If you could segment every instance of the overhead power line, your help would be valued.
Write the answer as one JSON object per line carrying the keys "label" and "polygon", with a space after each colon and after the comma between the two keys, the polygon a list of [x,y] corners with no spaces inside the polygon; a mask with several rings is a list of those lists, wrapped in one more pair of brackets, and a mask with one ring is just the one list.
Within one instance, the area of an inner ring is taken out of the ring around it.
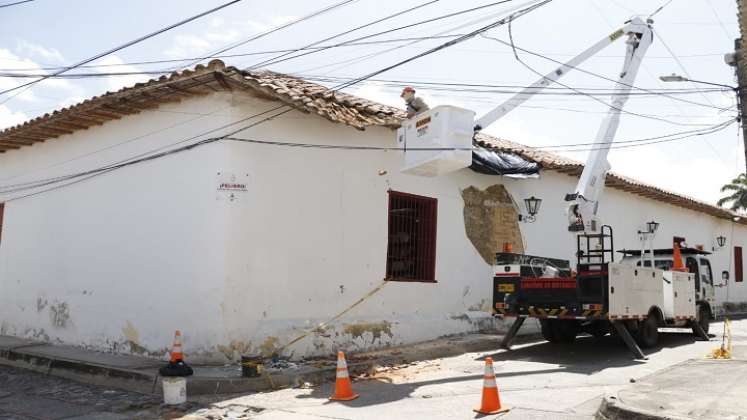
{"label": "overhead power line", "polygon": [[398,62],[376,71],[370,73],[361,77],[342,84],[332,90],[340,90],[351,86],[365,80],[386,72],[423,57],[453,46],[472,38],[486,31],[503,25],[510,22],[515,19],[533,11],[553,1],[551,0],[543,0],[523,9],[515,12],[508,16],[490,24],[484,26],[464,35],[435,47],[421,53]]}
{"label": "overhead power line", "polygon": [[313,12],[300,18],[296,19],[284,24],[275,27],[268,30],[252,36],[243,40],[217,50],[204,57],[195,59],[186,65],[188,67],[206,59],[214,57],[232,49],[236,48],[291,26],[300,23],[329,12],[340,7],[357,2],[359,0],[343,0],[343,1],[336,3]]}
{"label": "overhead power line", "polygon": [[[79,69],[90,69],[145,65],[176,63],[196,60],[201,61],[211,58],[231,58],[257,56],[289,52],[346,47],[350,47],[425,40],[437,40],[447,38],[454,38],[465,34],[460,34],[394,38],[374,41],[345,42],[329,45],[324,45],[306,48],[294,48],[278,49],[231,54],[211,55],[171,59],[135,61],[118,63],[96,64],[78,66]],[[53,71],[65,68],[65,66],[45,66],[41,67],[11,68],[0,68],[0,72],[20,72]],[[700,54],[679,54],[678,58],[722,57],[724,53],[702,53]],[[499,51],[470,49],[469,52],[482,52],[494,54],[513,54],[509,51]],[[573,54],[554,52],[542,52],[547,56],[570,57],[576,56]],[[671,55],[663,56],[647,55],[647,59],[671,59]],[[601,58],[623,58],[623,55],[600,55],[594,57]],[[22,62],[26,60],[6,58],[2,59]],[[157,72],[162,73],[166,70]]]}
{"label": "overhead power line", "polygon": [[[6,199],[6,202],[29,197],[68,186],[117,169],[138,163],[152,160],[221,140],[232,136],[240,132],[271,120],[292,111],[294,108],[284,104],[267,110],[259,114],[251,115],[241,120],[245,121],[264,114],[275,113],[259,121],[235,129],[221,136],[202,140],[170,150],[160,151],[205,135],[204,133],[159,148],[127,159],[117,163],[75,174],[71,174],[53,178],[0,187],[0,191],[6,194],[50,186],[49,188]],[[548,3],[553,0],[545,0],[512,14],[513,18],[523,15],[540,6]],[[457,44],[451,41],[436,50],[432,49],[416,56],[421,57],[446,47]],[[367,79],[366,75],[354,81],[345,83],[346,87]],[[216,131],[241,122],[240,120],[210,131]],[[505,18],[488,27],[494,27],[506,22]]]}
{"label": "overhead power line", "polygon": [[[369,79],[368,81],[382,85],[401,86],[402,84],[424,86],[434,90],[456,91],[463,92],[503,93],[509,94],[514,93],[527,86],[513,85],[450,83],[412,80],[398,80],[386,81]],[[683,95],[692,94],[731,92],[731,89],[721,88],[695,88],[671,88],[653,89],[649,92],[631,92],[631,96],[658,96],[662,93]],[[591,91],[590,95],[608,96],[616,94],[613,89],[605,88],[577,88],[571,89],[564,87],[545,87],[542,92],[537,92],[538,95],[567,95],[576,96],[581,94],[576,91]],[[130,72],[86,73],[79,73],[59,75],[53,78],[73,79],[99,78],[140,75],[154,75],[163,73],[159,71],[132,71]],[[297,75],[300,79],[304,80],[322,82],[340,82],[354,79],[330,76],[315,76]],[[43,76],[42,74],[14,73],[0,72],[0,77],[13,78],[32,78]]]}
{"label": "overhead power line", "polygon": [[24,0],[15,2],[12,3],[0,4],[0,8],[4,8],[12,6],[19,5],[24,3],[28,3],[33,1],[35,0]]}
{"label": "overhead power line", "polygon": [[[489,39],[507,46],[510,48],[538,57],[542,58],[551,62],[565,66],[586,74],[614,83],[619,83],[618,81],[600,74],[587,70],[577,66],[568,65],[562,61],[556,60],[543,54],[521,47],[513,43],[502,40],[498,38],[482,35],[484,38]],[[685,99],[681,98],[671,97],[672,99],[682,102],[704,107],[717,109],[722,111],[727,109],[720,107],[715,107],[711,105]],[[636,85],[621,83],[622,85],[630,87],[633,89],[648,92],[652,92],[651,89],[642,88]],[[660,93],[661,96],[670,97],[664,93]]]}
{"label": "overhead power line", "polygon": [[[101,53],[59,70],[51,74],[29,82],[7,89],[0,91],[1,95],[23,88],[27,89],[33,85],[54,76],[61,74],[77,67],[91,62],[108,55],[131,46],[185,24],[242,1],[243,0],[233,0],[219,6],[203,12],[153,32]],[[17,95],[13,95],[0,102],[0,105],[5,103]]]}
{"label": "overhead power line", "polygon": [[[500,0],[502,1],[493,2],[479,6],[450,13],[394,28],[389,29],[372,34],[363,36],[346,41],[335,46],[346,45],[386,34],[395,32],[438,21],[470,13],[510,2],[513,0]],[[262,63],[265,67],[305,56],[323,51],[333,47],[333,46],[322,48],[293,56],[265,62]],[[248,68],[250,69],[255,68],[256,64]]]}
{"label": "overhead power line", "polygon": [[[703,129],[686,131],[659,136],[630,140],[614,141],[606,144],[590,143],[562,144],[558,145],[533,147],[527,146],[528,150],[542,150],[574,147],[567,150],[552,150],[556,152],[576,152],[606,149],[617,149],[646,146],[666,142],[678,141],[714,133],[722,130],[734,123],[735,119]],[[223,139],[224,140],[275,146],[317,149],[361,151],[396,151],[405,152],[405,148],[389,146],[372,146],[327,144],[263,140],[230,136]],[[407,151],[441,151],[476,150],[476,147],[457,148],[453,147],[428,147],[418,148],[407,147]],[[575,147],[590,145],[595,147],[579,149]]]}
{"label": "overhead power line", "polygon": [[251,69],[263,66],[267,63],[277,62],[285,57],[301,50],[305,50],[331,40],[377,24],[393,18],[398,17],[438,2],[439,0],[431,0],[424,3],[394,13],[365,24],[357,26],[353,28],[323,39],[314,42],[306,45],[295,51],[289,51],[250,66]]}

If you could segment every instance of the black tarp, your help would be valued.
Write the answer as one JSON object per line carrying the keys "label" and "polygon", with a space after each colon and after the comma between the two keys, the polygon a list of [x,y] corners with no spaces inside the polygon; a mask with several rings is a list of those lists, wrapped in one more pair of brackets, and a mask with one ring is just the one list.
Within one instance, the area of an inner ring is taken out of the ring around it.
{"label": "black tarp", "polygon": [[530,177],[538,175],[541,168],[539,164],[527,160],[513,153],[507,152],[500,152],[485,148],[475,145],[472,154],[472,164],[470,167],[473,171],[484,174],[493,175],[502,175],[518,177]]}

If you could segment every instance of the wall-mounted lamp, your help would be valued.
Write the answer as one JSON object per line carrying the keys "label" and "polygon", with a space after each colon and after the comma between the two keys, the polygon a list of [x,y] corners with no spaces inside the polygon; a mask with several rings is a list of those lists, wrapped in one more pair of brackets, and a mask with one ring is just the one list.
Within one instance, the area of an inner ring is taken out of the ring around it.
{"label": "wall-mounted lamp", "polygon": [[524,199],[525,205],[527,211],[527,215],[519,215],[519,220],[530,223],[534,222],[539,211],[541,206],[542,199],[532,196],[529,198]]}
{"label": "wall-mounted lamp", "polygon": [[655,234],[659,227],[660,223],[656,222],[652,220],[652,221],[646,223],[646,230],[644,231],[639,230],[638,233],[640,235],[651,235]]}
{"label": "wall-mounted lamp", "polygon": [[659,223],[652,220],[646,224],[648,229],[648,233],[650,234],[654,234],[658,229],[659,225]]}
{"label": "wall-mounted lamp", "polygon": [[716,241],[717,247],[713,247],[712,250],[715,251],[722,248],[726,245],[726,242],[727,238],[725,237],[726,236],[720,235],[716,237]]}

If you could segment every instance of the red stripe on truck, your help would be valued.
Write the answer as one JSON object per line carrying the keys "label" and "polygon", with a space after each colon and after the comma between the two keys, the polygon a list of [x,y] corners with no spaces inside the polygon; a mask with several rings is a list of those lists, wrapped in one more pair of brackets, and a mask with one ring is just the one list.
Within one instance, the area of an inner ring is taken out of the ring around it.
{"label": "red stripe on truck", "polygon": [[576,280],[573,278],[523,278],[521,281],[521,289],[574,289],[577,287]]}

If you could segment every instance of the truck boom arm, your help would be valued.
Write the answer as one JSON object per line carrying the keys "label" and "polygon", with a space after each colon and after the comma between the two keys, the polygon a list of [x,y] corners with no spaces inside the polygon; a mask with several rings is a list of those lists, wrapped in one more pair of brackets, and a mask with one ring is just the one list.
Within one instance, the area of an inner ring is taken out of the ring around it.
{"label": "truck boom arm", "polygon": [[567,194],[566,201],[572,202],[569,206],[569,231],[585,231],[596,232],[598,223],[596,217],[599,199],[603,191],[606,172],[611,168],[606,158],[619,125],[620,113],[628,98],[643,57],[653,40],[653,33],[650,26],[651,21],[645,22],[636,16],[621,28],[598,42],[578,55],[510,98],[478,119],[475,125],[475,131],[482,130],[525,102],[535,94],[554,82],[597,53],[623,36],[627,35],[626,43],[627,47],[624,65],[615,86],[609,110],[600,127],[578,184],[573,194]]}

